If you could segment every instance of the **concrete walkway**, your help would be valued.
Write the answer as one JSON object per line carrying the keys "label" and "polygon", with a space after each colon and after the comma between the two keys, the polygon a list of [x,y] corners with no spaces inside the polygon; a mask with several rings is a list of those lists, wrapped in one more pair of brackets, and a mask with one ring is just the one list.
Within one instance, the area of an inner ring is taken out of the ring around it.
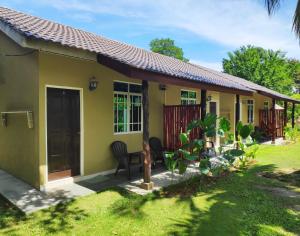
{"label": "concrete walkway", "polygon": [[173,174],[169,171],[165,171],[157,174],[152,175],[151,179],[154,184],[154,189],[152,190],[146,190],[142,189],[139,187],[143,181],[143,179],[141,179],[121,184],[119,186],[126,189],[127,190],[135,193],[141,195],[145,195],[154,191],[159,190],[162,188],[182,182],[192,177],[200,174],[199,168],[195,165],[189,165],[184,175],[180,175],[177,169]]}
{"label": "concrete walkway", "polygon": [[64,201],[79,197],[85,196],[116,186],[118,186],[127,190],[141,195],[145,195],[161,188],[181,182],[195,175],[199,174],[199,171],[196,165],[190,165],[184,175],[179,175],[178,172],[172,173],[166,170],[162,167],[153,170],[152,180],[154,183],[155,188],[151,191],[144,190],[139,187],[143,180],[141,177],[143,173],[135,172],[132,181],[128,181],[125,172],[117,176],[111,175],[97,177],[75,183],[61,184],[57,187],[53,187],[45,192],[41,192],[15,177],[0,169],[0,194],[26,214],[50,207]]}
{"label": "concrete walkway", "polygon": [[46,192],[41,192],[22,181],[23,180],[18,179],[4,171],[0,169],[0,194],[26,214],[28,214],[39,210],[44,209],[57,204],[61,202],[75,197],[84,196],[95,192],[89,189],[73,183],[71,184],[61,186],[58,188],[54,188]]}
{"label": "concrete walkway", "polygon": [[276,138],[275,140],[275,144],[272,144],[272,141],[267,141],[260,144],[267,145],[273,145],[277,146],[284,145],[288,143],[288,141],[283,139],[284,138]]}

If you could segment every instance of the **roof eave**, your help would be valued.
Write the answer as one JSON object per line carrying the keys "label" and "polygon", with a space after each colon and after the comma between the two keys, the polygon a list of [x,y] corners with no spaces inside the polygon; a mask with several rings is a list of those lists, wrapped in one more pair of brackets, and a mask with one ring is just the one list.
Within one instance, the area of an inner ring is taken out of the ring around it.
{"label": "roof eave", "polygon": [[248,96],[252,96],[254,91],[248,90],[242,90],[234,88],[230,88],[225,86],[211,84],[198,81],[189,80],[185,78],[167,75],[162,73],[155,72],[133,67],[125,63],[109,57],[104,55],[98,54],[97,59],[98,63],[110,68],[128,77],[134,78],[136,79],[152,81],[164,84],[169,84],[180,86],[193,88],[204,89],[214,91],[227,93],[231,93]]}

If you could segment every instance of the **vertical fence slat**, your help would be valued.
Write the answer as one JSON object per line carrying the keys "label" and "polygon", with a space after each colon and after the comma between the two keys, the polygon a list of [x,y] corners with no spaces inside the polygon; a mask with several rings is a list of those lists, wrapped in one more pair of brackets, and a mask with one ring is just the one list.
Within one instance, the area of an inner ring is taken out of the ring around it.
{"label": "vertical fence slat", "polygon": [[[164,106],[164,144],[167,150],[174,150],[180,146],[180,142],[179,137],[180,132],[187,132],[187,125],[193,120],[200,119],[201,115],[200,112],[201,110],[200,105],[180,105],[178,106]],[[192,131],[190,136],[192,139],[199,138],[201,130],[198,128]]]}

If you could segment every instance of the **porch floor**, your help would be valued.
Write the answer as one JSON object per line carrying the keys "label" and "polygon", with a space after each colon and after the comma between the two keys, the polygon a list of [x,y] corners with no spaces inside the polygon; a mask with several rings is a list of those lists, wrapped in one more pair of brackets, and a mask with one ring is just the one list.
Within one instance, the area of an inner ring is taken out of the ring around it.
{"label": "porch floor", "polygon": [[270,141],[263,142],[262,144],[267,145],[277,145],[275,146],[280,145],[284,145],[288,142],[281,137],[280,138],[276,138],[275,140],[275,144],[272,144],[272,143],[271,139]]}
{"label": "porch floor", "polygon": [[151,191],[147,191],[139,188],[140,183],[143,181],[142,174],[137,171],[133,172],[132,180],[128,181],[125,172],[120,172],[118,176],[110,175],[100,176],[73,183],[60,184],[59,186],[50,188],[45,192],[41,192],[15,177],[0,169],[0,194],[22,211],[27,214],[55,205],[61,202],[75,198],[84,196],[102,191],[109,188],[118,186],[132,192],[142,195],[144,195],[159,189],[185,180],[198,173],[197,167],[193,165],[188,167],[186,174],[182,176],[177,173],[173,174],[161,166],[158,167],[152,171],[152,180],[154,183],[155,188]]}

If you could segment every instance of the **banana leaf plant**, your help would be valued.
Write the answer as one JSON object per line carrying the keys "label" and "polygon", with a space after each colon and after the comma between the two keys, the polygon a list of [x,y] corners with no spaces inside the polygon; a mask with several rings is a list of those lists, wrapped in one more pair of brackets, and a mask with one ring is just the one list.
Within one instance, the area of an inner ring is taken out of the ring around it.
{"label": "banana leaf plant", "polygon": [[[188,164],[193,161],[200,160],[200,157],[204,150],[206,141],[202,139],[195,139],[191,140],[190,135],[191,131],[196,128],[200,128],[201,131],[204,135],[204,137],[211,138],[215,137],[217,133],[219,134],[223,134],[230,130],[230,122],[222,118],[220,118],[218,132],[216,126],[218,117],[214,114],[208,113],[203,120],[194,120],[188,124],[186,132],[180,133],[179,137],[181,145],[178,149],[173,152],[165,153],[166,165],[169,170],[173,172],[178,169],[180,174],[185,174]],[[211,171],[211,167],[208,156],[200,161],[199,168],[201,173],[207,175]]]}

